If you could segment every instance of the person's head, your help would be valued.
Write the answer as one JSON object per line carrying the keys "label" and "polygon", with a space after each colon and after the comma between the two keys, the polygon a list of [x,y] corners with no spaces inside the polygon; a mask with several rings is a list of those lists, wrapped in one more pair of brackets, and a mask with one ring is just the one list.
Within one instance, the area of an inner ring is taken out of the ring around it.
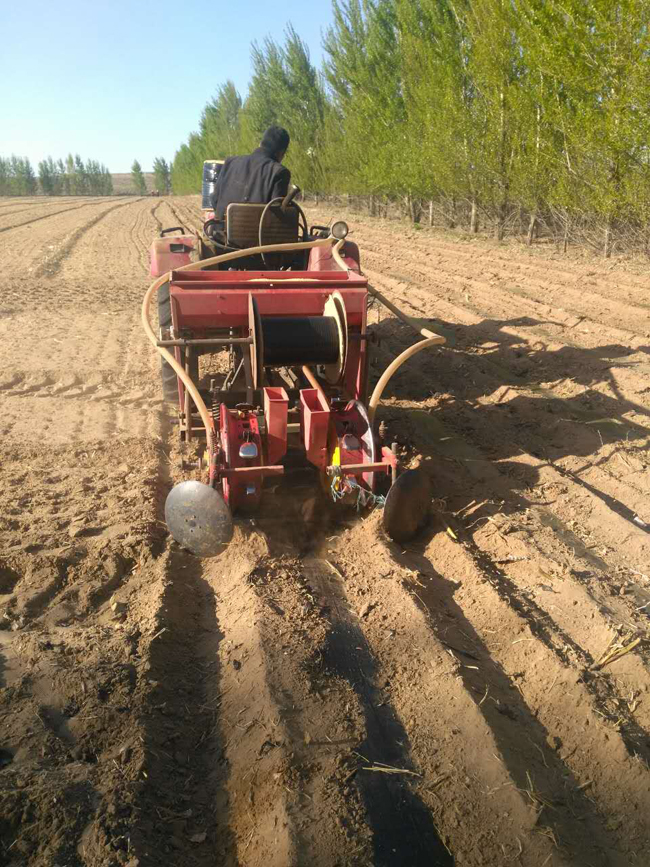
{"label": "person's head", "polygon": [[267,129],[263,135],[260,146],[270,154],[277,162],[282,162],[288,148],[290,140],[290,136],[286,129],[273,125]]}

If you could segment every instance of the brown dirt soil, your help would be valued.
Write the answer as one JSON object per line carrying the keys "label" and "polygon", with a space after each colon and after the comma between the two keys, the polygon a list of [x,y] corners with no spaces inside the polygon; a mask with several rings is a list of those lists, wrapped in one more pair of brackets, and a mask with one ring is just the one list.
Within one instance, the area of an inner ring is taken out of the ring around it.
{"label": "brown dirt soil", "polygon": [[[388,441],[398,441],[404,463],[430,472],[435,490],[433,518],[425,533],[403,549],[384,537],[380,515],[335,514],[318,496],[314,475],[270,486],[258,516],[237,522],[235,540],[221,557],[199,562],[169,541],[161,509],[171,482],[182,477],[182,453],[161,400],[157,362],[138,323],[151,238],[161,225],[198,224],[200,198],[179,199],[4,200],[0,203],[2,460],[0,466],[0,865],[263,867],[357,865],[491,867],[647,865],[650,848],[650,703],[647,633],[650,592],[648,276],[635,265],[455,237],[346,213],[371,282],[412,315],[446,333],[448,345],[417,356],[391,382],[378,416]],[[369,318],[378,340],[373,378],[414,338],[397,320],[374,307]],[[641,637],[633,651],[599,669],[597,664],[612,642]],[[321,209],[314,223],[335,216]]]}

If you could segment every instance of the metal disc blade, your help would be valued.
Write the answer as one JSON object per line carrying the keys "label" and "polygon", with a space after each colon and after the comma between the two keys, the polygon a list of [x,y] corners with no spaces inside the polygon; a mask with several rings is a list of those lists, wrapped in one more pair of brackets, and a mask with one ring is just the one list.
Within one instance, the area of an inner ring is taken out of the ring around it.
{"label": "metal disc blade", "polygon": [[431,486],[428,475],[421,469],[408,470],[401,474],[389,490],[383,512],[383,524],[387,533],[394,541],[402,543],[412,538],[426,523],[429,516],[431,501]]}
{"label": "metal disc blade", "polygon": [[165,519],[170,532],[177,543],[199,557],[211,557],[222,553],[232,536],[233,528],[231,512],[221,495],[212,487],[194,480],[189,480],[180,483],[173,488],[167,497],[165,505]]}

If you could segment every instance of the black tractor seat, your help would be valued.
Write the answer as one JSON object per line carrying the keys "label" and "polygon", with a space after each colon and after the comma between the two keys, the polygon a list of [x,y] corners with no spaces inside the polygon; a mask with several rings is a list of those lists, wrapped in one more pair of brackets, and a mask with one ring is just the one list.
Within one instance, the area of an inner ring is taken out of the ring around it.
{"label": "black tractor seat", "polygon": [[[260,237],[263,246],[295,243],[299,242],[299,211],[293,207],[283,210],[280,203],[268,207],[264,204],[250,203],[231,203],[226,209],[225,228],[220,221],[212,220],[204,226],[204,231],[214,247],[216,255],[260,246]],[[224,263],[222,267],[242,270],[283,269],[289,267],[296,257],[295,253],[277,253],[266,253],[264,259],[258,255],[235,260],[231,263]],[[263,226],[259,226],[263,217]]]}

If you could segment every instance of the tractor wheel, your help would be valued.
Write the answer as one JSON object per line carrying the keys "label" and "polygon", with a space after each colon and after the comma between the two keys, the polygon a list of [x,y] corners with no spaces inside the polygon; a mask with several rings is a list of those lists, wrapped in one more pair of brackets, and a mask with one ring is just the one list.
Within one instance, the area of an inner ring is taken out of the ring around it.
{"label": "tractor wheel", "polygon": [[[178,402],[178,381],[176,373],[168,362],[161,358],[161,375],[163,399],[169,402]],[[172,324],[169,282],[165,282],[158,290],[158,312],[160,328],[169,328]],[[193,381],[198,382],[199,367],[198,362],[198,354],[193,354],[190,372]]]}
{"label": "tractor wheel", "polygon": [[[161,358],[161,374],[163,397],[165,401],[173,402],[178,400],[178,392],[177,375],[169,363],[163,358]],[[159,324],[160,328],[168,328],[172,325],[169,281],[160,286],[158,293],[158,308]]]}

